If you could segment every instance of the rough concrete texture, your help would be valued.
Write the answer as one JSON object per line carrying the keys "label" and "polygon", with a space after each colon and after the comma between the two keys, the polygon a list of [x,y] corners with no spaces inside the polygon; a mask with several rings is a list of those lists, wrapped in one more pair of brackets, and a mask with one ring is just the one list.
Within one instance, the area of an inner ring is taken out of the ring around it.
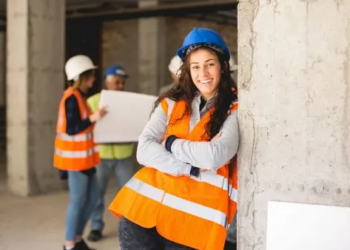
{"label": "rough concrete texture", "polygon": [[142,93],[152,94],[157,95],[160,87],[160,83],[165,81],[164,78],[166,72],[167,66],[164,55],[166,47],[166,36],[164,36],[165,30],[165,19],[161,17],[157,18],[143,18],[139,20],[139,80],[139,91]]}
{"label": "rough concrete texture", "polygon": [[[0,191],[0,250],[39,250],[48,249],[52,250],[57,249],[62,249],[65,231],[65,219],[67,206],[69,198],[68,193],[62,192],[44,196],[39,196],[27,198],[22,198],[14,197]],[[103,232],[105,237],[102,241],[95,243],[88,243],[92,248],[100,250],[109,250],[107,249],[120,250],[119,241],[117,237],[118,227],[118,219],[109,212],[106,211],[105,216],[106,227]],[[110,189],[106,197],[106,204],[110,204],[115,195],[114,189]],[[89,232],[90,228],[86,226],[85,237]]]}
{"label": "rough concrete texture", "polygon": [[7,2],[7,33],[8,37],[7,48],[7,122],[8,128],[7,132],[8,142],[8,178],[10,190],[15,194],[24,196],[56,189],[61,186],[57,178],[57,173],[52,166],[54,150],[53,146],[58,107],[59,102],[64,86],[64,40],[65,18],[65,2],[52,0],[15,0]]}
{"label": "rough concrete texture", "polygon": [[110,66],[116,64],[122,65],[130,76],[125,87],[127,91],[138,92],[138,76],[138,20],[124,20],[122,21],[105,22],[103,25],[102,40],[102,63],[103,70]]}
{"label": "rough concrete texture", "polygon": [[[160,86],[159,84],[164,81],[165,71],[166,67],[164,55],[166,47],[166,37],[164,36],[165,26],[165,17],[159,17],[157,18],[139,18],[138,41],[138,53],[139,83],[138,88],[139,92],[149,94],[157,95]],[[140,0],[139,3],[140,8],[155,6],[161,1],[157,0]]]}
{"label": "rough concrete texture", "polygon": [[[158,86],[163,86],[171,83],[171,78],[167,67],[170,60],[176,53],[177,49],[181,47],[184,38],[195,26],[212,28],[223,35],[226,42],[231,51],[232,55],[236,58],[237,52],[237,30],[234,26],[205,21],[201,21],[193,19],[176,17],[166,17],[164,23],[165,27],[160,35],[163,37],[162,53],[157,53],[158,47],[149,45],[155,42],[147,39],[155,39],[157,36],[156,32],[142,35],[143,37],[153,36],[153,38],[139,38],[139,32],[134,32],[140,29],[138,20],[105,22],[103,26],[102,37],[103,69],[114,63],[119,62],[124,65],[131,76],[127,84],[126,89],[130,91],[142,92],[157,91]],[[144,69],[139,69],[147,72],[152,65],[153,70],[149,70],[154,73],[155,64],[150,64],[151,59],[150,56],[154,57],[158,54],[163,61],[159,64],[163,69],[157,68],[157,72],[147,82],[155,87],[150,90],[143,88],[145,81],[143,77],[139,76],[138,61],[138,38],[144,48],[143,65]],[[144,25],[147,20],[151,22],[157,22],[156,19],[145,19]],[[154,23],[150,26],[156,27]],[[159,40],[159,47],[161,44]]]}
{"label": "rough concrete texture", "polygon": [[238,244],[240,250],[265,250],[267,214],[267,204],[268,200],[341,206],[350,206],[350,165],[349,161],[350,149],[350,89],[349,84],[350,2],[333,0],[322,1],[312,0],[287,0],[283,1],[241,0],[239,6],[239,29],[238,54],[240,67],[239,74],[239,95],[240,103],[239,118],[242,138],[239,157]]}

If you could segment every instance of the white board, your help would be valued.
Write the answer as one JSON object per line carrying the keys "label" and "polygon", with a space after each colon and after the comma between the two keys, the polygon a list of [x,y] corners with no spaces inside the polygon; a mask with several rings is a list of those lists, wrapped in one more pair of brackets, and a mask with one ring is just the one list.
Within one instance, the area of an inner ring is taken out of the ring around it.
{"label": "white board", "polygon": [[138,138],[149,119],[152,109],[157,98],[156,96],[119,91],[115,91],[103,90],[101,93],[101,97],[99,106],[102,107],[106,106],[108,113],[101,120],[96,123],[94,130],[94,139],[96,143],[115,143],[134,142],[138,141]]}
{"label": "white board", "polygon": [[311,205],[277,202],[269,202],[268,207],[267,240],[266,250],[350,250],[350,208],[329,206]]}

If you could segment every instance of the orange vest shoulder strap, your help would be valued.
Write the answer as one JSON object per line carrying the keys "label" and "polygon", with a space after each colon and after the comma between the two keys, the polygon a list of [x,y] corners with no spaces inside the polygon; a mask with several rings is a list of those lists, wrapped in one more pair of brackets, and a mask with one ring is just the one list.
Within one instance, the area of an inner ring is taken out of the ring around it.
{"label": "orange vest shoulder strap", "polygon": [[230,114],[238,109],[238,102],[233,102],[231,108],[230,106],[230,110],[227,112]]}
{"label": "orange vest shoulder strap", "polygon": [[168,115],[168,104],[165,98],[163,98],[160,104],[161,104],[161,106],[165,114]]}

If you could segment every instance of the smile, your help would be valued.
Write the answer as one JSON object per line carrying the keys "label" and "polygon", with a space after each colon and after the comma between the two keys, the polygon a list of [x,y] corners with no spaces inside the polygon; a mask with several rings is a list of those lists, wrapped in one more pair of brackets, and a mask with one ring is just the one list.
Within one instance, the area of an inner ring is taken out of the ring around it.
{"label": "smile", "polygon": [[208,83],[212,81],[212,79],[209,79],[205,80],[199,80],[200,83]]}

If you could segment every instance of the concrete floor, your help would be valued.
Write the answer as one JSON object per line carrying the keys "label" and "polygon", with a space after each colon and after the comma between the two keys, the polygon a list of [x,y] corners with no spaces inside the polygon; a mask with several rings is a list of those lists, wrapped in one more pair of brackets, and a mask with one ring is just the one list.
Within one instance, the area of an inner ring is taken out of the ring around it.
{"label": "concrete floor", "polygon": [[[68,193],[64,192],[42,196],[27,198],[20,198],[9,195],[4,188],[4,178],[1,178],[0,183],[0,250],[18,250],[22,249],[31,250],[48,250],[62,249],[65,227],[65,215],[68,202]],[[95,249],[100,250],[107,250],[111,249],[116,250],[120,249],[117,236],[118,222],[117,218],[106,212],[105,217],[106,224],[105,237],[100,243],[88,244]],[[115,192],[111,186],[106,197],[106,203],[109,204],[114,197]],[[89,230],[87,226],[86,235]]]}

